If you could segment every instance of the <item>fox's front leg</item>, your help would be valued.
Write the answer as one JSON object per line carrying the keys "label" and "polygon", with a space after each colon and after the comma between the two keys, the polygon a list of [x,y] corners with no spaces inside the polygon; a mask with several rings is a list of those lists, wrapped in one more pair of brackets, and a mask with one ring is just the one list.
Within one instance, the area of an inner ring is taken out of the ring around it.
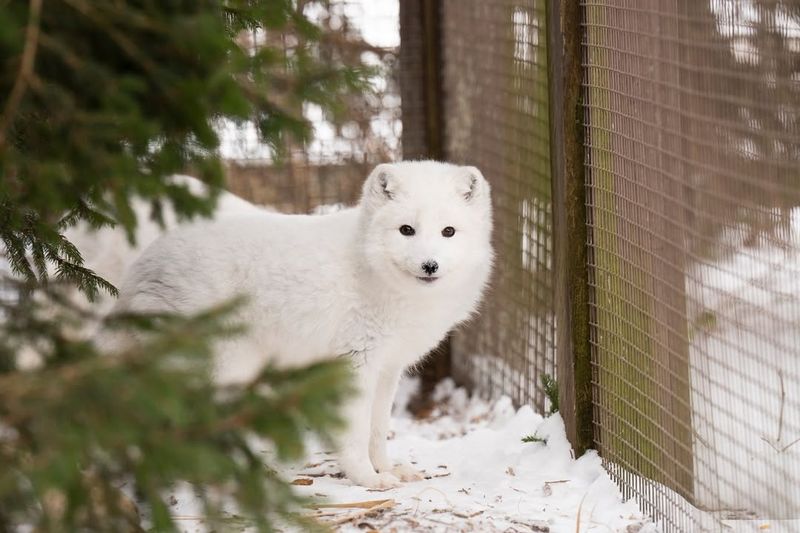
{"label": "fox's front leg", "polygon": [[421,480],[425,476],[407,463],[394,464],[387,454],[387,439],[391,415],[391,409],[396,393],[399,381],[402,375],[402,369],[384,369],[379,375],[376,386],[371,417],[372,424],[369,448],[369,453],[372,464],[379,473],[388,472],[392,474],[403,481]]}
{"label": "fox's front leg", "polygon": [[358,392],[344,404],[344,417],[348,427],[338,437],[339,463],[345,475],[355,484],[371,488],[389,488],[398,486],[400,482],[399,478],[392,473],[384,470],[377,473],[370,459],[370,448],[372,417],[372,412],[379,381],[376,377],[378,369],[371,367],[369,359],[355,369],[355,385]]}

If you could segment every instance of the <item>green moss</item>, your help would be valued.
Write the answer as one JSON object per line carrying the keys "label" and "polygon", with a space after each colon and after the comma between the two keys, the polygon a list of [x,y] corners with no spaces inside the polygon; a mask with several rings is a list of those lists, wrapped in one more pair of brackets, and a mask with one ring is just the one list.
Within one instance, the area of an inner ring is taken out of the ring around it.
{"label": "green moss", "polygon": [[711,332],[717,326],[717,316],[713,311],[705,310],[696,316],[691,325],[689,332],[691,338],[699,334]]}
{"label": "green moss", "polygon": [[[592,177],[593,219],[594,302],[596,313],[595,363],[597,371],[596,404],[599,408],[595,425],[603,456],[650,478],[658,479],[667,458],[656,444],[658,440],[660,407],[657,402],[657,386],[653,379],[655,368],[650,330],[651,302],[648,297],[646,272],[623,261],[620,248],[619,208],[617,204],[614,149],[612,138],[611,92],[603,88],[610,87],[608,58],[604,47],[591,45],[588,49],[589,88],[588,94],[592,124],[589,153]],[[590,45],[603,37],[593,28],[605,26],[602,10],[587,5],[588,37]]]}

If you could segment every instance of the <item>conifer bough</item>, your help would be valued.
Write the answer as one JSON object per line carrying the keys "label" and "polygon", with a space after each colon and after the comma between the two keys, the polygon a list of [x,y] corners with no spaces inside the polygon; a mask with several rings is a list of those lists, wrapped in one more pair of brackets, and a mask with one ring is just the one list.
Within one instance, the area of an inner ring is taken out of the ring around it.
{"label": "conifer bough", "polygon": [[[223,120],[254,121],[262,138],[279,157],[289,138],[304,140],[310,131],[301,109],[310,102],[335,116],[346,96],[366,90],[367,68],[346,61],[325,43],[342,43],[351,38],[331,39],[304,14],[310,4],[326,10],[328,3],[281,0],[108,0],[0,0],[0,249],[9,272],[0,275],[0,532],[26,526],[43,531],[175,530],[166,497],[178,482],[192,483],[204,508],[207,525],[224,529],[224,506],[234,508],[262,532],[275,528],[276,520],[304,522],[293,512],[298,501],[254,445],[253,435],[273,444],[278,460],[299,456],[307,428],[327,437],[341,423],[336,411],[348,389],[348,367],[333,362],[281,373],[269,368],[249,384],[220,392],[212,387],[209,371],[212,339],[237,333],[231,325],[233,304],[192,317],[146,316],[117,318],[116,327],[136,327],[147,332],[140,344],[114,358],[97,353],[90,343],[69,336],[66,327],[90,318],[64,298],[64,288],[77,287],[90,297],[117,289],[84,266],[80,252],[62,234],[67,227],[82,221],[95,228],[117,223],[132,240],[137,220],[130,201],[135,196],[151,201],[153,217],[159,221],[165,202],[182,218],[210,214],[223,179],[216,126]],[[209,185],[206,193],[195,193],[165,178],[176,172],[190,172]],[[22,350],[35,350],[42,362],[34,371],[17,369]],[[263,41],[255,51],[239,46],[241,34],[257,30]]]}

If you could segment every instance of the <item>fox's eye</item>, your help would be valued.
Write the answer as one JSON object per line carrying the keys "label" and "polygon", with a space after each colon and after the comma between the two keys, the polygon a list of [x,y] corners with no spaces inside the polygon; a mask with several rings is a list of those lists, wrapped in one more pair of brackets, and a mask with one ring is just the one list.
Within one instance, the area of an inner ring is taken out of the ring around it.
{"label": "fox's eye", "polygon": [[444,228],[441,232],[443,236],[448,238],[453,236],[455,233],[455,229],[449,226]]}
{"label": "fox's eye", "polygon": [[414,228],[408,225],[402,225],[399,229],[400,233],[405,236],[412,236],[416,233],[415,232]]}

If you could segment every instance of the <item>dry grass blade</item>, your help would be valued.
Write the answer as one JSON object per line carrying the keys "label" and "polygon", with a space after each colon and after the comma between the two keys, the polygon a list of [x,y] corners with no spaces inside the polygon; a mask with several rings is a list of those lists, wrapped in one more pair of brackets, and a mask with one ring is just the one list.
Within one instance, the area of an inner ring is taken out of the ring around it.
{"label": "dry grass blade", "polygon": [[585,493],[583,497],[582,497],[577,510],[576,523],[576,527],[575,532],[578,533],[580,532],[581,513],[583,504],[588,493]]}
{"label": "dry grass blade", "polygon": [[318,519],[324,517],[331,516],[332,519],[321,521],[327,525],[336,526],[360,519],[376,512],[392,508],[397,504],[394,499],[385,499],[383,500],[375,500],[345,503],[331,504],[319,504],[311,506],[311,508],[318,509],[326,508],[345,509],[361,509],[358,511],[343,515],[343,516],[328,512],[315,515],[314,518]]}
{"label": "dry grass blade", "polygon": [[371,500],[354,502],[344,503],[323,503],[310,505],[309,508],[314,509],[337,508],[355,508],[370,509],[376,506],[385,505],[387,502],[395,503],[393,499],[382,499],[378,500]]}

